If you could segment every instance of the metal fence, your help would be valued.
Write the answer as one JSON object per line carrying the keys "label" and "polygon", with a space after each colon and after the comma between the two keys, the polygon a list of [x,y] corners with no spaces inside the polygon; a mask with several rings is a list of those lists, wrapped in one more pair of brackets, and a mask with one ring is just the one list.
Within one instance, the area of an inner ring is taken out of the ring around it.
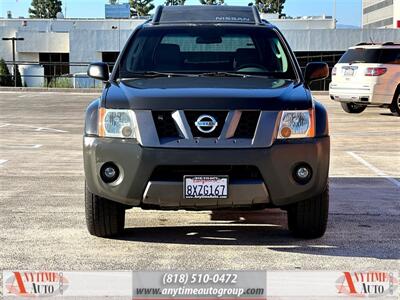
{"label": "metal fence", "polygon": [[[19,75],[21,78],[22,86],[28,86],[51,88],[98,88],[103,85],[100,81],[90,78],[85,73],[90,62],[48,62],[26,61],[16,61],[15,64],[16,65],[19,70]],[[12,72],[14,65],[13,61],[5,61],[11,74],[7,75],[0,75],[0,84],[5,81],[1,79],[7,78],[13,83],[8,86],[14,86],[15,79]],[[75,72],[69,71],[74,67],[82,70]],[[110,67],[113,66],[112,62]]]}

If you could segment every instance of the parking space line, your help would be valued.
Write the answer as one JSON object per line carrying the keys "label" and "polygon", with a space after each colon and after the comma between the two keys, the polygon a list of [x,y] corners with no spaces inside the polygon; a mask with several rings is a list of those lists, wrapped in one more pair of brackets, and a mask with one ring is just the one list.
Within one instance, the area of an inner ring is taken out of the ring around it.
{"label": "parking space line", "polygon": [[21,149],[37,149],[43,146],[44,145],[38,144],[7,144],[3,145],[0,145],[0,148],[4,148]]}
{"label": "parking space line", "polygon": [[60,133],[68,133],[68,131],[52,128],[44,127],[40,127],[23,124],[2,124],[4,125],[0,125],[0,129],[2,127],[10,126],[15,127],[24,127],[33,129],[36,131],[48,131]]}
{"label": "parking space line", "polygon": [[0,165],[1,165],[7,162],[9,160],[4,160],[0,159]]}
{"label": "parking space line", "polygon": [[346,153],[353,157],[356,160],[368,168],[372,171],[378,176],[386,179],[399,188],[400,188],[400,182],[392,177],[388,176],[386,173],[381,170],[377,168],[361,157],[355,153],[351,151],[346,151]]}

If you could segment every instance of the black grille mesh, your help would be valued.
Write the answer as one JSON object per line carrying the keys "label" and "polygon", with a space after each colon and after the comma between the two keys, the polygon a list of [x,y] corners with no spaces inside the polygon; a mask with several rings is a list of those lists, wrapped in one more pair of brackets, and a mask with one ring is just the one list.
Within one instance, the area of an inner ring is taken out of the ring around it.
{"label": "black grille mesh", "polygon": [[235,138],[253,138],[255,133],[256,127],[259,119],[260,113],[259,111],[246,111],[242,112],[241,117],[234,135]]}
{"label": "black grille mesh", "polygon": [[172,117],[172,111],[153,111],[152,113],[155,124],[159,138],[178,138],[180,137],[179,132],[175,123],[175,122]]}
{"label": "black grille mesh", "polygon": [[[193,137],[212,138],[218,138],[220,135],[224,126],[228,112],[226,111],[185,111],[186,118],[191,130]],[[157,132],[160,139],[167,138],[182,138],[180,135],[176,124],[172,117],[173,111],[153,111],[152,113]],[[234,135],[234,138],[248,138],[252,139],[254,136],[256,128],[260,115],[260,111],[243,111]],[[210,133],[204,133],[198,130],[195,123],[201,115],[209,115],[217,119],[218,125],[214,131]]]}

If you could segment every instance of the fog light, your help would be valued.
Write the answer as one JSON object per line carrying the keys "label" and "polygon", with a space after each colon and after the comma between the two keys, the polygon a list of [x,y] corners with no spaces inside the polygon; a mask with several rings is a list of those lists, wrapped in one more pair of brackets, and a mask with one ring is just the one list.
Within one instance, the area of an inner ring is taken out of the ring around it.
{"label": "fog light", "polygon": [[119,176],[119,170],[117,166],[113,163],[111,162],[107,162],[101,167],[100,171],[100,175],[102,179],[105,183],[110,183],[116,180]]}
{"label": "fog light", "polygon": [[115,169],[111,167],[107,167],[104,171],[104,175],[108,178],[112,178],[114,177],[116,173]]}
{"label": "fog light", "polygon": [[302,179],[304,179],[308,177],[309,175],[309,171],[308,169],[304,167],[300,167],[296,172],[298,177]]}
{"label": "fog light", "polygon": [[301,184],[305,184],[309,182],[311,179],[312,175],[312,171],[311,167],[307,164],[304,163],[299,165],[294,168],[293,177],[296,182]]}

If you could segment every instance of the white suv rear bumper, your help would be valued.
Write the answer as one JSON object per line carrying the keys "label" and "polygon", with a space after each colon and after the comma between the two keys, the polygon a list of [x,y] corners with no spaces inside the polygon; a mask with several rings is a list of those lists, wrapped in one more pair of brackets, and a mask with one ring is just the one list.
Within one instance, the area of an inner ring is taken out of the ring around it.
{"label": "white suv rear bumper", "polygon": [[335,101],[342,102],[347,102],[362,103],[366,105],[376,105],[391,104],[394,95],[385,93],[383,87],[377,84],[368,86],[358,86],[354,85],[348,86],[339,84],[331,83],[330,85],[329,92],[330,98]]}

